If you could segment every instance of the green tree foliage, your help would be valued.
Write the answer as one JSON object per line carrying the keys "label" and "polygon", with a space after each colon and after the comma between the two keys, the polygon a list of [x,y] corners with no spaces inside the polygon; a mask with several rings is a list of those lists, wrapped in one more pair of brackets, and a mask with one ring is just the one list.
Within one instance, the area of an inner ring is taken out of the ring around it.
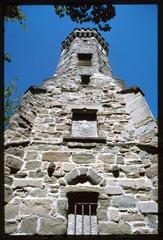
{"label": "green tree foliage", "polygon": [[5,87],[4,94],[4,111],[5,109],[4,114],[4,124],[5,128],[7,127],[10,119],[12,115],[15,111],[18,105],[18,100],[19,102],[18,98],[14,99],[14,96],[13,96],[16,90],[16,83],[15,85],[16,78],[14,81],[10,82],[6,88]]}
{"label": "green tree foliage", "polygon": [[60,17],[65,17],[63,16],[68,15],[71,19],[73,21],[77,23],[91,22],[97,25],[100,30],[105,31],[110,31],[111,29],[110,25],[108,23],[109,20],[113,18],[116,14],[115,11],[115,7],[111,4],[97,4],[93,5],[87,4],[74,4],[70,5],[54,5],[54,9],[56,14]]}
{"label": "green tree foliage", "polygon": [[12,22],[16,22],[20,23],[20,24],[23,28],[25,31],[27,28],[26,21],[26,17],[24,13],[23,13],[21,9],[20,11],[20,7],[16,5],[6,5],[4,8],[4,20],[7,21],[11,20]]}

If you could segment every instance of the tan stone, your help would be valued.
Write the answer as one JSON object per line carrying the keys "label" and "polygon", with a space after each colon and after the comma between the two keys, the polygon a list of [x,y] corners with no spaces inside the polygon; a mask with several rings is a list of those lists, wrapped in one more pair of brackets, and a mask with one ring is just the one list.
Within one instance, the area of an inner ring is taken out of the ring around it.
{"label": "tan stone", "polygon": [[114,164],[116,159],[114,158],[116,157],[115,154],[105,153],[103,154],[99,154],[97,158],[99,160],[107,164]]}
{"label": "tan stone", "polygon": [[68,152],[58,152],[54,151],[56,152],[44,152],[42,155],[42,160],[45,161],[61,162],[65,162],[70,160],[69,159],[70,153]]}

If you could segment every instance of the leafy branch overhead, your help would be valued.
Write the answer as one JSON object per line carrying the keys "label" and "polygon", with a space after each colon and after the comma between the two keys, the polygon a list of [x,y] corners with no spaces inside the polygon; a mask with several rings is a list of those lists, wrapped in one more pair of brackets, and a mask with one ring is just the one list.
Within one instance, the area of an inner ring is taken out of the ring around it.
{"label": "leafy branch overhead", "polygon": [[100,4],[94,5],[84,4],[80,5],[78,4],[74,5],[54,5],[54,9],[56,14],[60,17],[65,17],[63,16],[68,15],[71,19],[73,21],[77,23],[91,22],[96,24],[100,30],[105,31],[110,31],[111,29],[110,25],[107,22],[111,19],[116,15],[115,11],[115,7],[111,4]]}
{"label": "leafy branch overhead", "polygon": [[11,20],[11,21],[15,22],[19,22],[20,24],[24,29],[25,31],[27,28],[26,21],[26,17],[22,10],[20,10],[20,7],[16,5],[8,5],[4,7],[4,20],[7,21]]}

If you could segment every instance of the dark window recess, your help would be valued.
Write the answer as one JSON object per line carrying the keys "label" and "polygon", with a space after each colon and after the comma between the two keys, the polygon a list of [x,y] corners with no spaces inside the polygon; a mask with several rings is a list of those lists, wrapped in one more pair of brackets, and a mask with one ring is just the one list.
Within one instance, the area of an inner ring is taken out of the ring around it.
{"label": "dark window recess", "polygon": [[73,113],[72,120],[76,121],[80,121],[84,120],[89,121],[96,121],[96,114],[97,110],[89,110],[85,109],[87,110],[83,109],[85,110],[72,109]]}
{"label": "dark window recess", "polygon": [[83,85],[88,85],[89,84],[91,75],[81,75],[81,80]]}
{"label": "dark window recess", "polygon": [[94,192],[75,192],[71,193],[68,193],[67,197],[68,197],[69,206],[68,211],[68,225],[67,234],[80,235],[96,235],[97,233],[97,216],[96,218],[97,204],[98,194]]}
{"label": "dark window recess", "polygon": [[84,39],[83,42],[88,42],[88,40]]}
{"label": "dark window recess", "polygon": [[79,59],[78,65],[81,66],[91,66],[91,64],[92,54],[78,54],[78,61]]}

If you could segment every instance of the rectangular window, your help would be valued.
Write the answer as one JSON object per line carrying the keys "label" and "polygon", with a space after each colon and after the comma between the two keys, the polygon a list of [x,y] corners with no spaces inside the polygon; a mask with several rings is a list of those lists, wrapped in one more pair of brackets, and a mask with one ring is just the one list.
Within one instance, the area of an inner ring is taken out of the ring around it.
{"label": "rectangular window", "polygon": [[81,66],[91,66],[92,64],[91,65],[92,54],[78,54],[78,65]]}
{"label": "rectangular window", "polygon": [[96,116],[97,110],[91,110],[85,109],[81,110],[77,109],[72,109],[73,114],[72,119],[72,136],[79,137],[98,137],[97,132],[97,127]]}
{"label": "rectangular window", "polygon": [[88,85],[89,84],[91,75],[81,75],[81,81],[83,85]]}
{"label": "rectangular window", "polygon": [[97,206],[97,194],[92,192],[78,192],[74,193],[69,194],[69,200],[68,219],[68,223],[67,234],[70,235],[97,235],[97,218],[96,214]]}

